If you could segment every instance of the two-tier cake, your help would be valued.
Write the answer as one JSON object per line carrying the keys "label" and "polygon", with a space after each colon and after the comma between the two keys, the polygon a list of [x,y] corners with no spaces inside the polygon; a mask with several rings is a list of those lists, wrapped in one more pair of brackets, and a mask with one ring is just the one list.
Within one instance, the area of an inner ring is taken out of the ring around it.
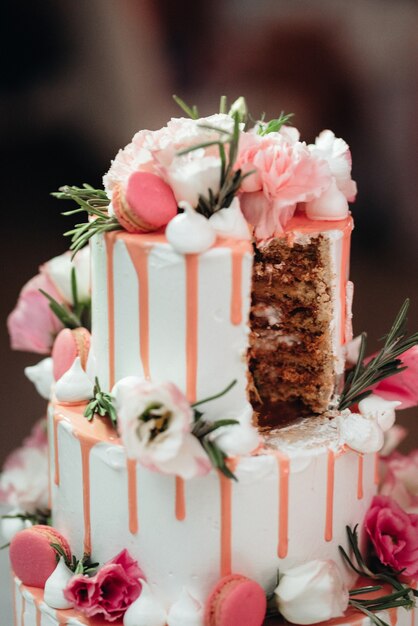
{"label": "two-tier cake", "polygon": [[395,409],[416,404],[417,335],[408,336],[405,327],[408,302],[403,305],[377,356],[366,358],[365,339],[353,340],[351,322],[352,284],[349,280],[350,238],[353,224],[348,205],[356,196],[348,145],[326,130],[309,146],[285,116],[249,127],[245,101],[239,98],[227,113],[223,97],[220,113],[205,118],[179,100],[189,118],[174,118],[159,131],[141,131],[117,155],[104,179],[104,189],[63,186],[56,197],[77,203],[67,213],[88,214],[70,233],[73,251],[48,261],[23,289],[8,322],[13,348],[43,353],[48,357],[25,372],[49,403],[47,424],[40,422],[24,445],[9,457],[0,480],[0,496],[14,508],[1,524],[10,546],[16,626],[124,624],[132,626],[260,626],[267,617],[305,625],[337,618],[339,624],[388,620],[401,626],[415,624],[414,579],[418,574],[418,518],[415,514],[418,477],[411,478],[416,456],[404,457],[391,451],[402,433],[395,425]]}

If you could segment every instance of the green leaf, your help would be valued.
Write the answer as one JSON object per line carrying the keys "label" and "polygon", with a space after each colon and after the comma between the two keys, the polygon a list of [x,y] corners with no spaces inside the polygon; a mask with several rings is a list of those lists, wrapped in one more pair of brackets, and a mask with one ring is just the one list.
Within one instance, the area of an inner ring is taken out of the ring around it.
{"label": "green leaf", "polygon": [[227,393],[237,384],[237,380],[235,379],[225,388],[220,392],[216,394],[196,402],[191,405],[194,408],[200,405],[214,400],[219,398],[223,396]]}
{"label": "green leaf", "polygon": [[270,120],[269,122],[261,122],[258,127],[257,134],[264,136],[270,133],[275,132],[279,132],[283,125],[285,125],[289,123],[291,119],[294,115],[294,113],[286,114],[283,111],[278,118]]}
{"label": "green leaf", "polygon": [[93,398],[88,403],[83,414],[89,422],[93,419],[95,415],[99,415],[101,417],[108,417],[110,420],[114,428],[117,429],[117,413],[113,403],[114,400],[110,393],[102,392],[98,378],[96,376],[93,394]]}
{"label": "green leaf", "polygon": [[199,116],[197,107],[194,105],[190,107],[179,97],[176,95],[172,96],[177,105],[192,119],[198,119]]}

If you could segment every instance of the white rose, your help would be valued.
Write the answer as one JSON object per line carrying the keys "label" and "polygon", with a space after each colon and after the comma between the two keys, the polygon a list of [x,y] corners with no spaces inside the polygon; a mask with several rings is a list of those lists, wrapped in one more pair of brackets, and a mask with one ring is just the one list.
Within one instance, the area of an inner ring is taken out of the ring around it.
{"label": "white rose", "polygon": [[278,609],[285,619],[295,624],[311,624],[328,620],[343,615],[348,606],[349,594],[335,562],[330,560],[315,560],[291,569],[284,573],[274,593]]}
{"label": "white rose", "polygon": [[71,260],[71,253],[67,252],[50,260],[42,265],[41,269],[41,273],[46,274],[52,282],[65,301],[70,304],[73,304],[71,281],[72,268],[75,268],[78,297],[79,302],[86,302],[90,297],[90,253],[89,246],[86,246],[77,253],[73,260]]}
{"label": "white rose", "polygon": [[376,420],[377,422],[384,432],[387,432],[394,424],[396,420],[395,408],[401,405],[401,401],[389,401],[375,394],[371,394],[359,402],[359,412],[365,417]]}
{"label": "white rose", "polygon": [[188,479],[194,476],[207,473],[211,466],[208,458],[199,442],[191,433],[193,422],[193,411],[187,400],[180,390],[172,383],[157,384],[130,377],[125,382],[120,381],[113,391],[121,436],[129,458],[135,458],[145,466],[152,470]]}
{"label": "white rose", "polygon": [[203,195],[208,198],[208,191],[210,188],[215,196],[220,190],[221,162],[220,158],[216,156],[205,156],[203,149],[193,151],[183,156],[176,157],[167,169],[166,176],[167,183],[171,186],[177,202],[187,202],[194,208],[198,205],[199,195]]}
{"label": "white rose", "polygon": [[337,419],[336,417],[340,440],[340,444],[345,444],[355,451],[362,453],[370,453],[377,452],[383,447],[384,441],[384,435],[383,431],[376,420],[367,418],[360,414],[355,413],[345,410]]}
{"label": "white rose", "polygon": [[44,510],[48,507],[48,450],[46,446],[25,445],[12,453],[7,459],[0,478],[0,502],[17,508],[28,513],[34,513],[37,509]]}

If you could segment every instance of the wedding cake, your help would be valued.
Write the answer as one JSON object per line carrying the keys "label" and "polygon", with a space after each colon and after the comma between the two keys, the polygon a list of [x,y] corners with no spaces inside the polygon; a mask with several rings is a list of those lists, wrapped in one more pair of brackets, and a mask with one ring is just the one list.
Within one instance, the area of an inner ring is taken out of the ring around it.
{"label": "wedding cake", "polygon": [[338,619],[336,623],[416,624],[413,581],[418,574],[417,455],[403,456],[393,450],[404,433],[395,423],[395,410],[417,404],[418,335],[406,334],[406,300],[376,355],[367,356],[365,336],[352,339],[353,284],[349,280],[350,240],[353,224],[349,206],[356,194],[348,145],[327,129],[310,145],[302,141],[288,114],[251,124],[243,97],[228,108],[223,97],[219,113],[206,117],[176,98],[188,117],[174,118],[158,131],[141,130],[114,159],[101,188],[64,186],[54,195],[75,202],[65,214],[75,214],[70,251],[45,263],[23,289],[8,322],[12,348],[45,354],[43,361],[25,372],[48,402],[47,418],[37,423],[29,439],[7,459],[0,480],[0,499],[12,508],[1,524],[10,549],[15,626],[83,625],[166,626],[261,626],[266,619],[308,624]]}

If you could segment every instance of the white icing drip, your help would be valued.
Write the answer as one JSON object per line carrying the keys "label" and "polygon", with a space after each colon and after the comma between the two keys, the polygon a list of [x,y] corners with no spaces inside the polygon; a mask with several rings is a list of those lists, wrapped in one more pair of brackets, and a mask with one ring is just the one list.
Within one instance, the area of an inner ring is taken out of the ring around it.
{"label": "white icing drip", "polygon": [[221,209],[215,213],[209,218],[209,222],[218,235],[235,239],[251,240],[251,236],[249,226],[244,217],[241,210],[238,198],[235,197],[230,206],[230,207]]}
{"label": "white icing drip", "polygon": [[64,591],[69,581],[75,574],[67,567],[63,558],[61,557],[54,571],[45,583],[44,598],[45,603],[52,608],[57,609],[69,609],[73,607],[73,604],[64,597]]}
{"label": "white icing drip", "polygon": [[166,626],[166,613],[164,609],[156,599],[153,594],[148,584],[143,580],[141,580],[142,588],[141,594],[136,601],[132,603],[126,612],[123,619],[123,626]]}
{"label": "white icing drip", "polygon": [[24,372],[27,378],[34,384],[36,389],[41,396],[46,399],[49,400],[51,396],[51,387],[53,383],[53,369],[52,358],[49,357],[42,360],[34,366],[25,367]]}
{"label": "white icing drip", "polygon": [[367,418],[360,414],[352,413],[346,409],[337,420],[341,446],[345,444],[354,450],[361,453],[370,453],[377,452],[383,447],[384,441],[383,431],[376,420]]}
{"label": "white icing drip", "polygon": [[375,419],[382,430],[386,432],[393,426],[396,420],[395,408],[401,405],[401,401],[388,401],[375,394],[370,395],[359,402],[359,410],[362,415],[370,419]]}
{"label": "white icing drip", "polygon": [[59,402],[76,403],[90,400],[93,394],[93,383],[82,368],[80,359],[78,356],[74,361],[71,367],[57,382],[55,388],[55,396]]}
{"label": "white icing drip", "polygon": [[171,607],[168,613],[167,620],[167,626],[203,626],[203,609],[201,604],[190,594],[186,588],[183,588],[179,599]]}
{"label": "white icing drip", "polygon": [[185,209],[184,213],[175,216],[169,223],[166,228],[166,236],[168,241],[177,252],[184,254],[203,252],[211,247],[215,241],[217,234],[207,218],[197,212],[187,203],[180,203]]}

